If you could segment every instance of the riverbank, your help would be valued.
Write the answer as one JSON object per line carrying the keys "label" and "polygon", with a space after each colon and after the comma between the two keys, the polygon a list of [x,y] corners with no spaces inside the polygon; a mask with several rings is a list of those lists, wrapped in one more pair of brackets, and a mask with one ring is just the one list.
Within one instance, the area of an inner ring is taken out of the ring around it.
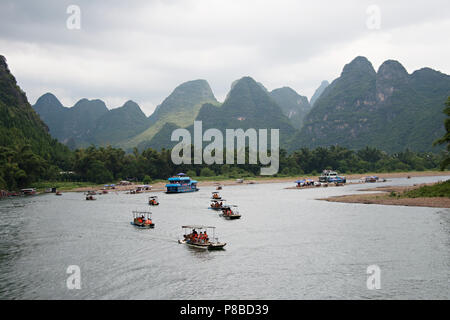
{"label": "riverbank", "polygon": [[409,206],[431,207],[446,208],[450,208],[450,196],[415,196],[414,194],[425,187],[435,186],[439,183],[435,183],[431,184],[422,184],[408,187],[402,186],[393,187],[389,186],[380,187],[369,189],[362,189],[358,191],[379,191],[376,193],[358,194],[339,196],[317,199],[332,202],[353,203],[386,205]]}
{"label": "riverbank", "polygon": [[[259,177],[243,178],[243,181],[241,182],[234,178],[200,177],[194,177],[192,178],[198,180],[198,184],[199,188],[221,185],[222,186],[229,186],[251,184],[282,183],[289,182],[295,183],[293,182],[301,177],[304,178],[309,178],[314,180],[318,180],[319,175],[312,176],[310,175],[306,175],[302,176],[298,175],[299,176],[281,177]],[[345,175],[347,180],[357,180],[362,177],[376,175],[383,179],[396,178],[401,178],[425,176],[439,176],[449,174],[450,176],[450,171],[419,171],[415,172],[402,172],[380,173],[375,173],[353,174]],[[64,190],[62,191],[83,192],[90,190],[98,190],[104,187],[101,185],[88,185],[86,186],[78,187]],[[158,192],[165,191],[165,187],[166,181],[158,181],[151,183],[152,187],[151,192]],[[116,186],[114,191],[129,191],[135,189],[137,185],[141,185],[141,183],[135,183],[135,184],[124,186]]]}

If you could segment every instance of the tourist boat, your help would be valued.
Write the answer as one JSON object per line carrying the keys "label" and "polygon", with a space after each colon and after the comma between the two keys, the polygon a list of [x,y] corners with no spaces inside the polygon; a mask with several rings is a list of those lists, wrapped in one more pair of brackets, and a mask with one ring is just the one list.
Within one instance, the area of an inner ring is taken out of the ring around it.
{"label": "tourist boat", "polygon": [[149,199],[149,205],[154,206],[155,206],[159,205],[158,198],[157,196],[150,196]]}
{"label": "tourist boat", "polygon": [[216,199],[212,199],[211,202],[209,209],[216,210],[218,211],[225,207],[224,202],[227,200],[223,199],[217,200]]}
{"label": "tourist boat", "polygon": [[216,188],[216,190],[222,190],[223,187],[220,185],[219,184]]}
{"label": "tourist boat", "polygon": [[197,184],[198,182],[185,175],[184,173],[180,173],[175,176],[171,177],[167,180],[170,182],[166,185],[166,193],[176,193],[193,192],[198,191]]}
{"label": "tourist boat", "polygon": [[59,191],[58,190],[55,194],[55,195],[60,196],[63,194]]}
{"label": "tourist boat", "polygon": [[328,170],[324,170],[322,174],[319,178],[319,182],[335,182],[331,180],[333,180],[337,178],[341,179],[344,182],[342,183],[346,183],[346,177],[342,176],[339,176],[337,172],[336,171]]}
{"label": "tourist boat", "polygon": [[315,183],[313,179],[301,179],[296,181],[295,181],[297,188],[304,187],[314,186]]}
{"label": "tourist boat", "polygon": [[223,198],[219,195],[219,194],[218,192],[212,192],[212,199],[219,200]]}
{"label": "tourist boat", "polygon": [[241,218],[241,214],[240,214],[238,209],[236,205],[227,205],[222,208],[222,212],[220,215],[226,219],[230,220],[239,219]]}
{"label": "tourist boat", "polygon": [[365,177],[365,182],[368,183],[374,183],[378,181],[380,179],[376,176],[372,176],[368,177]]}
{"label": "tourist boat", "polygon": [[35,195],[36,193],[36,189],[34,188],[27,188],[25,189],[21,189],[21,194],[26,195],[24,196]]}
{"label": "tourist boat", "polygon": [[96,198],[92,195],[88,195],[90,194],[86,195],[86,200],[96,200]]}
{"label": "tourist boat", "polygon": [[[185,244],[191,247],[202,249],[214,250],[221,249],[225,247],[226,243],[219,242],[218,238],[215,237],[215,227],[211,226],[193,225],[188,226],[182,226],[184,233],[183,240],[177,240],[181,244]],[[210,232],[212,230],[213,235],[211,239]]]}
{"label": "tourist boat", "polygon": [[133,221],[129,223],[140,228],[144,228],[148,229],[150,228],[154,228],[155,224],[153,222],[151,218],[151,212],[149,211],[133,211]]}
{"label": "tourist boat", "polygon": [[92,190],[88,191],[87,190],[87,195],[96,195],[97,194],[96,191]]}

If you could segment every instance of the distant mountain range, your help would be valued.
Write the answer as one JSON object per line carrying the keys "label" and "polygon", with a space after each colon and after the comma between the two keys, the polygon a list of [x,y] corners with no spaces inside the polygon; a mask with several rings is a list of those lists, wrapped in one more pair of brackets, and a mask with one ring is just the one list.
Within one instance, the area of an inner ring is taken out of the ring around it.
{"label": "distant mountain range", "polygon": [[364,57],[358,57],[344,67],[340,77],[333,81],[324,91],[306,117],[302,128],[297,134],[292,147],[294,149],[304,146],[313,147],[338,144],[342,146],[358,149],[368,145],[390,152],[400,151],[409,148],[416,151],[428,151],[437,150],[437,147],[432,147],[432,142],[444,134],[443,122],[446,117],[443,113],[444,103],[450,94],[450,76],[428,68],[424,68],[409,74],[399,62],[392,60],[385,61],[376,72],[370,62]]}
{"label": "distant mountain range", "polygon": [[132,101],[128,101],[121,107],[115,109],[109,110],[103,101],[99,100],[95,100],[81,99],[71,108],[64,107],[56,97],[50,93],[46,93],[38,99],[36,103],[33,107],[50,129],[50,134],[62,142],[73,148],[92,144],[99,145],[114,145],[123,140],[134,136],[146,129],[149,125],[149,121],[138,105]]}
{"label": "distant mountain range", "polygon": [[60,141],[73,148],[92,144],[117,146],[129,151],[136,147],[140,149],[151,147],[157,149],[173,147],[174,143],[170,141],[171,132],[178,127],[192,130],[193,120],[203,120],[203,129],[214,128],[222,130],[229,128],[280,128],[281,146],[291,151],[303,147],[329,146],[337,144],[356,149],[368,145],[390,152],[400,151],[409,148],[416,151],[440,150],[431,143],[444,132],[443,121],[445,116],[442,112],[446,98],[450,95],[450,77],[432,69],[424,68],[409,74],[399,62],[391,60],[384,62],[377,72],[365,57],[358,57],[344,67],[341,76],[330,83],[323,81],[310,100],[287,86],[269,91],[260,83],[249,77],[244,77],[233,82],[224,103],[218,102],[206,80],[192,80],[180,85],[158,106],[153,114],[147,118],[136,103],[128,101],[120,108],[109,110],[101,100],[82,99],[70,108],[63,107],[54,95],[47,93],[38,99],[33,107],[50,129],[50,133]]}

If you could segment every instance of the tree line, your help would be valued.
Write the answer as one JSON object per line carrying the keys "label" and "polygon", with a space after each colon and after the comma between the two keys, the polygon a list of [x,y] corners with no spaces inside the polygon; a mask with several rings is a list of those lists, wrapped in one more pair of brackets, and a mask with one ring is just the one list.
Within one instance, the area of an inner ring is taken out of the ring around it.
{"label": "tree line", "polygon": [[[171,150],[165,149],[158,151],[150,148],[140,152],[136,147],[132,153],[127,153],[121,149],[110,147],[90,147],[73,151],[63,147],[52,149],[57,151],[37,154],[31,145],[24,145],[6,146],[0,147],[0,190],[16,190],[23,187],[29,187],[33,183],[40,181],[82,181],[96,183],[108,183],[126,179],[148,182],[157,179],[164,179],[177,173],[184,172],[191,176],[198,177],[219,176],[223,178],[232,178],[253,177],[259,175],[260,165],[248,164],[248,148],[246,152],[246,164],[215,164],[211,165],[201,164],[188,164],[174,165],[171,160]],[[343,173],[389,172],[398,171],[418,171],[438,169],[446,169],[450,164],[450,96],[443,111],[449,116],[445,122],[446,134],[434,144],[447,144],[447,150],[438,154],[427,152],[415,152],[408,150],[402,152],[390,154],[368,146],[360,150],[353,150],[340,146],[318,147],[314,149],[302,148],[290,154],[284,150],[280,150],[278,176],[316,175],[325,169],[333,169]]]}
{"label": "tree line", "polygon": [[[18,150],[0,148],[0,188],[12,190],[22,187],[30,186],[33,182],[45,180],[58,181],[83,181],[95,183],[109,183],[121,180],[132,180],[150,182],[156,179],[165,179],[179,172],[184,172],[191,176],[201,177],[218,176],[225,178],[237,178],[258,176],[260,171],[260,165],[250,164],[218,164],[209,165],[203,164],[188,164],[174,165],[171,160],[171,150],[165,149],[158,151],[149,148],[140,152],[136,149],[130,154],[121,149],[110,147],[99,147],[91,146],[87,148],[75,150],[69,154],[67,159],[58,166],[33,153],[30,147],[26,146]],[[323,169],[334,169],[344,173],[386,172],[415,170],[419,171],[437,169],[444,158],[444,154],[424,153],[418,153],[407,150],[403,152],[392,154],[388,154],[378,149],[369,147],[356,151],[339,146],[331,146],[312,149],[304,148],[289,154],[284,150],[280,150],[279,162],[280,166],[278,176],[314,175],[322,172]],[[248,149],[246,155],[248,157]]]}

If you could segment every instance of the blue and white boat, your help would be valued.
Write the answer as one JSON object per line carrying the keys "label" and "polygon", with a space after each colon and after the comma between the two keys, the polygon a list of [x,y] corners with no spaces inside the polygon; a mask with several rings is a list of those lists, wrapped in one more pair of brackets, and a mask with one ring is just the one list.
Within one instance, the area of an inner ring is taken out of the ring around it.
{"label": "blue and white boat", "polygon": [[193,192],[198,191],[197,184],[198,182],[185,175],[184,173],[180,173],[175,176],[171,177],[167,180],[170,182],[166,185],[166,193],[176,193]]}

